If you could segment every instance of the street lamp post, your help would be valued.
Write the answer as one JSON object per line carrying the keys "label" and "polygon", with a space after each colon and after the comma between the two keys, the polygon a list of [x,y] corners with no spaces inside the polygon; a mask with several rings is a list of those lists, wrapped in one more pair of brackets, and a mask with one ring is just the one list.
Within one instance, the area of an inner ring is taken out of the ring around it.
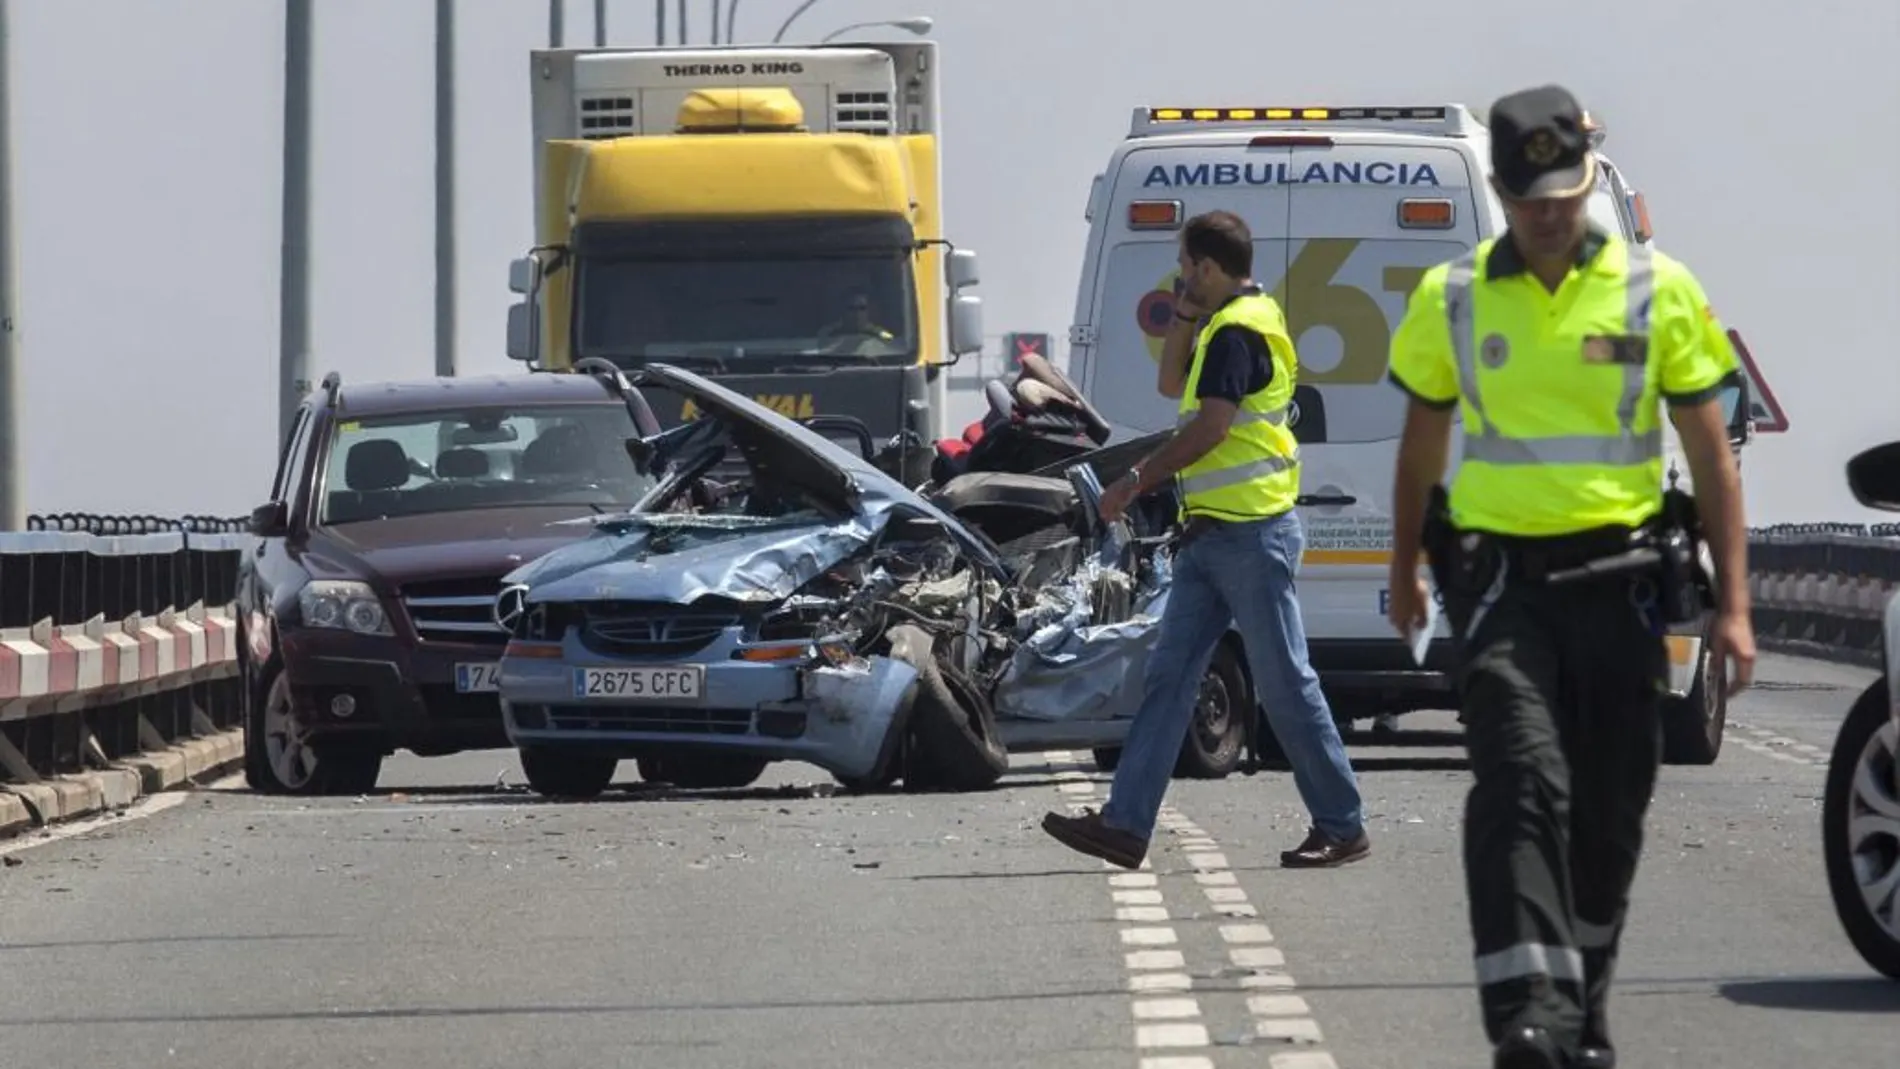
{"label": "street lamp post", "polygon": [[726,9],[725,22],[726,29],[725,34],[726,43],[732,43],[739,0],[728,0]]}
{"label": "street lamp post", "polygon": [[12,182],[10,102],[11,76],[7,22],[7,0],[0,0],[0,531],[15,531],[25,528],[23,465],[19,419],[22,409],[15,342],[17,293],[15,248],[17,236],[11,193]]}
{"label": "street lamp post", "polygon": [[791,26],[801,15],[815,4],[818,0],[805,0],[793,10],[780,27],[772,40],[773,43],[780,43]]}
{"label": "street lamp post", "polygon": [[850,24],[839,28],[821,38],[819,43],[826,43],[849,31],[873,27],[889,27],[903,29],[918,35],[928,34],[933,25],[933,20],[925,15],[898,20],[882,20]]}

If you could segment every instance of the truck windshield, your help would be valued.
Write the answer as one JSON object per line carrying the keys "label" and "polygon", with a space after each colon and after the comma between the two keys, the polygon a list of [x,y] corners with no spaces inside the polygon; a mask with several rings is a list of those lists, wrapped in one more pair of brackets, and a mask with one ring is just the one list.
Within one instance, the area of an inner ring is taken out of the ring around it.
{"label": "truck windshield", "polygon": [[322,482],[321,523],[334,525],[403,516],[506,507],[571,506],[625,512],[655,481],[635,470],[624,441],[639,434],[626,408],[618,402],[449,410],[437,410],[351,419],[339,424],[330,439]]}
{"label": "truck windshield", "polygon": [[628,367],[650,360],[712,359],[726,365],[797,365],[803,357],[815,362],[914,363],[918,352],[911,230],[902,220],[871,219],[623,224],[585,224],[577,228],[577,356],[600,355]]}

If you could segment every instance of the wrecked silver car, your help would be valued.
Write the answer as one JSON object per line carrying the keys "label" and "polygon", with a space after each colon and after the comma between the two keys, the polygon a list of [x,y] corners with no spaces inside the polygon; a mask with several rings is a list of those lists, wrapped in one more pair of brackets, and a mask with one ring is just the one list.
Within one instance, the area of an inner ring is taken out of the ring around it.
{"label": "wrecked silver car", "polygon": [[[1095,454],[1086,454],[1059,475],[986,472],[962,475],[922,493],[908,489],[871,463],[868,434],[859,452],[702,377],[665,364],[629,374],[636,390],[681,393],[702,415],[680,427],[627,443],[630,454],[657,483],[628,513],[593,517],[591,535],[523,566],[505,578],[495,616],[512,634],[498,670],[506,730],[535,791],[572,798],[602,792],[622,759],[636,759],[643,779],[694,788],[746,786],[779,759],[812,762],[850,788],[983,789],[1007,770],[1009,752],[1087,746],[1109,767],[1140,699],[1140,678],[1169,582],[1164,539],[1098,519]],[[1203,688],[1228,707],[1190,729],[1179,772],[1219,777],[1238,764],[1245,685],[1236,650],[1222,649]]]}

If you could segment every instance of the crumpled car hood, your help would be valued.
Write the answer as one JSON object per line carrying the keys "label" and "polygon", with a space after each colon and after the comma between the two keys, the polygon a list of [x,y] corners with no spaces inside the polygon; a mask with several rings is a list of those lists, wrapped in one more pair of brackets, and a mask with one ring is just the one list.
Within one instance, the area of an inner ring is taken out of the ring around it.
{"label": "crumpled car hood", "polygon": [[866,546],[875,532],[854,520],[836,524],[803,520],[751,520],[731,516],[699,518],[680,514],[667,514],[600,524],[604,529],[510,573],[503,584],[527,584],[528,602],[614,600],[689,603],[708,593],[741,601],[768,603],[780,600]]}
{"label": "crumpled car hood", "polygon": [[955,519],[868,462],[791,419],[697,374],[664,364],[650,364],[639,370],[639,380],[661,385],[691,400],[698,408],[773,440],[773,449],[783,451],[779,478],[791,478],[849,515],[832,522],[813,514],[785,518],[647,513],[592,518],[594,533],[515,570],[503,580],[504,585],[527,584],[529,604],[551,601],[639,600],[687,603],[707,593],[754,603],[780,600],[868,545],[896,510],[934,519],[976,560],[1002,573],[993,552]]}

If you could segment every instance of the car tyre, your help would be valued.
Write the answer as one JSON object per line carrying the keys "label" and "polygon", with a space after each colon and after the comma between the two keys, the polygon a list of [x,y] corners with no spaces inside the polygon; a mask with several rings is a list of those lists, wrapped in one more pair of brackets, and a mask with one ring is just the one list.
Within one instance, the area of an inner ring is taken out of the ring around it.
{"label": "car tyre", "polygon": [[[1894,792],[1896,759],[1900,759],[1900,733],[1891,716],[1888,685],[1877,679],[1855,702],[1840,728],[1830,757],[1824,791],[1822,841],[1827,880],[1837,917],[1853,947],[1874,970],[1900,981],[1900,913],[1892,913],[1884,920],[1876,915],[1862,892],[1862,885],[1891,875],[1893,866],[1900,865],[1900,837],[1870,829],[1866,839],[1857,843],[1851,838],[1855,821],[1870,810],[1896,812],[1900,803]],[[1900,912],[1900,903],[1889,897],[1886,909]],[[1875,867],[1877,871],[1864,873],[1862,864]]]}
{"label": "car tyre", "polygon": [[1238,768],[1244,754],[1246,719],[1250,711],[1257,716],[1252,689],[1243,667],[1238,643],[1224,640],[1217,646],[1202,680],[1193,712],[1174,771],[1176,776],[1184,778],[1215,779],[1225,778]]}
{"label": "car tyre", "polygon": [[536,747],[529,746],[518,749],[518,757],[529,785],[536,792],[545,797],[584,799],[596,797],[610,785],[619,764],[617,757],[575,749]]}
{"label": "car tyre", "polygon": [[1709,765],[1715,762],[1721,749],[1725,730],[1726,710],[1725,680],[1721,659],[1711,655],[1705,635],[1695,682],[1689,694],[1681,698],[1665,697],[1663,705],[1663,763],[1671,765]]}
{"label": "car tyre", "polygon": [[998,742],[993,708],[974,682],[958,670],[937,663],[934,657],[925,654],[918,668],[918,688],[910,722],[912,737],[908,750],[904,778],[907,786],[919,790],[977,791],[992,787],[1009,768],[1009,752]]}
{"label": "car tyre", "polygon": [[374,789],[379,778],[383,755],[378,749],[353,741],[310,738],[303,724],[293,715],[294,694],[287,674],[278,663],[265,670],[262,687],[245,686],[244,764],[247,783],[259,793],[297,795],[364,794]]}
{"label": "car tyre", "polygon": [[641,780],[652,783],[666,783],[681,789],[739,789],[751,786],[761,777],[770,763],[770,759],[728,754],[669,754],[665,756],[641,756],[636,762]]}
{"label": "car tyre", "polygon": [[1099,747],[1092,750],[1093,760],[1098,770],[1112,775],[1118,766],[1122,752],[1120,747]]}

